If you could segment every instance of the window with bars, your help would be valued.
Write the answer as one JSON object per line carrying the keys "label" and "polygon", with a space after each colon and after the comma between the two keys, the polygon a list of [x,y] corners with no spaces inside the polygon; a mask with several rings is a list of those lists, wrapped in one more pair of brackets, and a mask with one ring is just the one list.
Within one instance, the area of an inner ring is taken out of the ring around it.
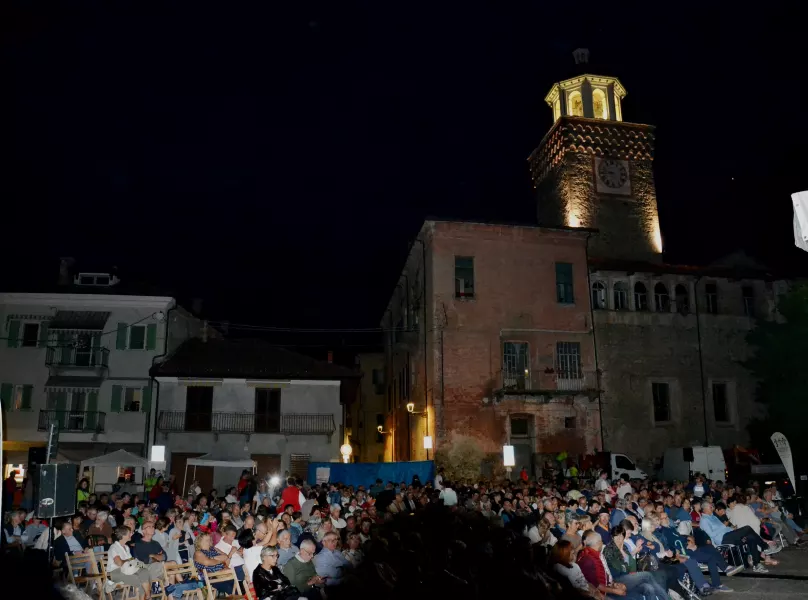
{"label": "window with bars", "polygon": [[636,282],[634,286],[634,307],[636,311],[648,311],[648,295],[646,286],[641,282]]}
{"label": "window with bars", "polygon": [[527,342],[505,342],[503,345],[503,387],[507,389],[528,389],[530,373],[529,346]]}
{"label": "window with bars", "polygon": [[573,281],[572,263],[555,263],[556,277],[557,302],[561,304],[574,304]]}
{"label": "window with bars", "polygon": [[671,304],[668,289],[663,282],[657,282],[654,287],[654,292],[655,308],[657,312],[670,312]]}
{"label": "window with bars", "polygon": [[579,342],[558,342],[556,349],[556,369],[558,379],[582,379],[581,358],[581,348]]}
{"label": "window with bars", "polygon": [[628,288],[626,282],[618,282],[614,284],[613,292],[614,294],[614,310],[628,310]]}
{"label": "window with bars", "polygon": [[684,315],[690,312],[689,294],[686,286],[679,284],[675,286],[675,296],[676,308],[679,313]]}
{"label": "window with bars", "polygon": [[455,298],[473,298],[475,294],[474,267],[474,258],[457,256],[455,259]]}
{"label": "window with bars", "polygon": [[653,410],[654,421],[658,423],[667,423],[672,420],[669,384],[662,382],[652,382]]}

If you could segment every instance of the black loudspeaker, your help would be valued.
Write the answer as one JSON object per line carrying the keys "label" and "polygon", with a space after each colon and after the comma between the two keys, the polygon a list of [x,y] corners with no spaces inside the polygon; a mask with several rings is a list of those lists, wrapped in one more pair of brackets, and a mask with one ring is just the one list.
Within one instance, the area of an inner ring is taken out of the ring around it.
{"label": "black loudspeaker", "polygon": [[692,447],[686,447],[682,449],[683,453],[683,461],[685,462],[692,463],[694,460],[694,452]]}
{"label": "black loudspeaker", "polygon": [[42,518],[51,518],[72,515],[76,512],[76,490],[78,471],[78,465],[72,464],[40,464],[37,476],[36,496],[37,506],[37,517]]}

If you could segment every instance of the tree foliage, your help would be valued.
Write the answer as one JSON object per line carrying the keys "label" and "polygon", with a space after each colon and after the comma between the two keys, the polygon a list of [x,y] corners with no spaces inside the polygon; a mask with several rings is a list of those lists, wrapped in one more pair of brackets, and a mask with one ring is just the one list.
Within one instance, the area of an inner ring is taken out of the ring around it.
{"label": "tree foliage", "polygon": [[439,450],[436,456],[436,461],[439,466],[444,468],[446,477],[451,481],[478,480],[481,473],[481,467],[485,454],[478,441],[471,437],[455,434],[450,439],[443,449]]}
{"label": "tree foliage", "polygon": [[750,424],[749,429],[753,444],[762,450],[771,448],[770,435],[777,430],[786,435],[795,454],[804,456],[808,448],[808,438],[804,426],[808,421],[808,285],[800,283],[779,299],[778,305],[779,319],[772,321],[760,321],[748,335],[747,340],[754,352],[754,356],[744,364],[758,380],[757,400],[765,407],[765,415]]}

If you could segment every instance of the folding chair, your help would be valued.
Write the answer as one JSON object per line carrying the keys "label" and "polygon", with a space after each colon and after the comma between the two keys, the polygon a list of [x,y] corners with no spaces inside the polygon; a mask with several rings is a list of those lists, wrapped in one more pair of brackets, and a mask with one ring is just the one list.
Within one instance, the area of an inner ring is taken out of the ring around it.
{"label": "folding chair", "polygon": [[[163,583],[164,587],[175,583],[175,579],[177,575],[183,576],[184,581],[199,583],[197,570],[192,563],[189,563],[173,565],[169,566],[164,564],[164,572],[165,574]],[[198,587],[194,589],[184,591],[182,596],[183,600],[203,600],[202,589]]]}
{"label": "folding chair", "polygon": [[93,553],[99,573],[103,576],[103,595],[106,600],[115,600],[113,594],[119,591],[121,592],[119,600],[138,600],[138,590],[133,586],[127,584],[112,582],[109,578],[106,568],[106,564],[108,559],[108,551],[102,552],[93,552]]}
{"label": "folding chair", "polygon": [[227,582],[232,581],[232,588],[229,593],[225,592],[225,596],[226,600],[232,600],[244,598],[248,598],[248,596],[243,594],[234,570],[231,568],[227,568],[220,571],[212,573],[204,571],[204,577],[210,600],[217,598],[217,591],[213,586],[214,584],[227,583],[225,587],[229,588],[231,586]]}
{"label": "folding chair", "polygon": [[728,565],[735,567],[740,566],[745,567],[747,566],[744,560],[742,551],[739,546],[732,544],[721,544],[715,548],[720,552],[721,552]]}
{"label": "folding chair", "polygon": [[76,554],[66,554],[67,573],[68,581],[89,595],[93,595],[93,590],[97,591],[99,600],[103,598],[104,579],[100,572],[94,555],[92,549],[89,549],[84,552]]}

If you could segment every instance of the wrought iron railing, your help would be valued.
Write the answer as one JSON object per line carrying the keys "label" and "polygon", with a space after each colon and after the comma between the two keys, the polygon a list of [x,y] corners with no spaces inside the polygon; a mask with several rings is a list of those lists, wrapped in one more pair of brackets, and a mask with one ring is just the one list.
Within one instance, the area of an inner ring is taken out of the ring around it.
{"label": "wrought iron railing", "polygon": [[567,371],[560,371],[556,370],[555,375],[555,379],[556,389],[562,391],[576,391],[593,390],[598,389],[597,377],[595,372],[579,370]]}
{"label": "wrought iron railing", "polygon": [[577,369],[565,370],[552,369],[545,372],[536,372],[525,374],[520,371],[516,372],[503,370],[499,373],[500,389],[505,392],[516,393],[521,392],[558,391],[577,391],[598,390],[598,378],[596,372]]}
{"label": "wrought iron railing", "polygon": [[96,411],[75,411],[53,410],[40,410],[38,422],[38,431],[48,431],[52,423],[57,424],[59,432],[65,432],[94,433],[103,432],[105,427],[105,413]]}
{"label": "wrought iron railing", "polygon": [[46,357],[46,366],[77,368],[108,368],[109,352],[108,348],[91,348],[83,349],[72,346],[56,346],[47,348]]}
{"label": "wrought iron railing", "polygon": [[160,411],[157,428],[165,432],[197,431],[202,432],[225,433],[277,433],[289,435],[315,435],[319,434],[330,435],[336,430],[336,425],[332,414],[325,413],[317,414],[295,413],[275,414],[257,413]]}

